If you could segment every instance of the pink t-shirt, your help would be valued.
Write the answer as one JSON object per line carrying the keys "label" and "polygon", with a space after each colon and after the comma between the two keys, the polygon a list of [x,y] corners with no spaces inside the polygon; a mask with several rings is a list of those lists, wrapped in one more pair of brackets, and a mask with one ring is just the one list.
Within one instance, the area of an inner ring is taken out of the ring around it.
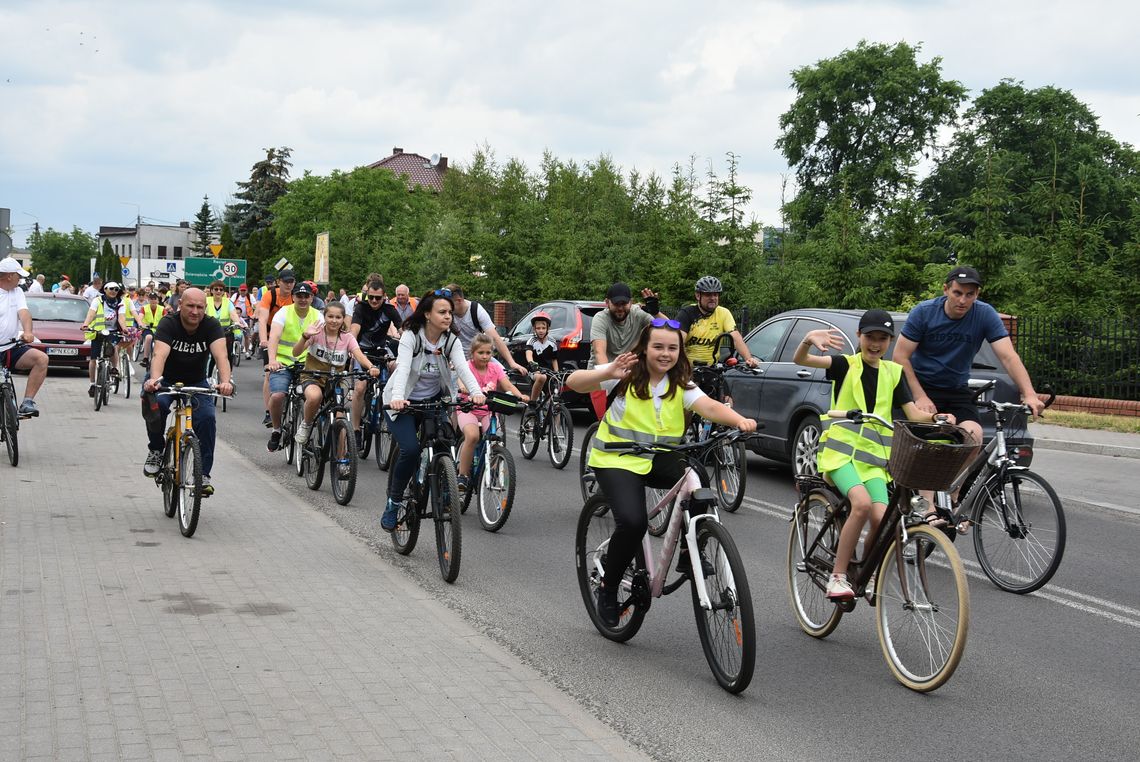
{"label": "pink t-shirt", "polygon": [[[480,389],[484,392],[494,391],[498,390],[500,380],[505,379],[506,375],[501,365],[494,362],[489,363],[486,371],[481,371],[476,368],[474,361],[469,361],[469,367],[471,371],[480,385]],[[485,408],[476,408],[471,412],[478,418],[485,418],[490,412]]]}
{"label": "pink t-shirt", "polygon": [[346,331],[340,333],[334,341],[329,340],[323,329],[309,343],[305,369],[325,371],[344,370],[352,354],[359,346],[356,338]]}

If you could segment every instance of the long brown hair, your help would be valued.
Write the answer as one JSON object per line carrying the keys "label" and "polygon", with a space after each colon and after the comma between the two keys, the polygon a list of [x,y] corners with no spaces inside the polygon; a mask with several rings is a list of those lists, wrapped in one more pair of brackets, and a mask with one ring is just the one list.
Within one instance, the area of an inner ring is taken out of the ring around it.
{"label": "long brown hair", "polygon": [[678,337],[678,358],[674,366],[668,371],[669,387],[663,399],[671,399],[678,388],[689,389],[692,372],[691,364],[684,350],[684,343],[681,331],[667,326],[655,328],[650,324],[644,327],[635,346],[632,350],[638,357],[638,362],[626,377],[620,381],[616,389],[616,396],[626,395],[631,389],[634,396],[640,399],[649,399],[651,395],[649,384],[650,376],[646,360],[646,355],[651,333],[655,330],[671,331]]}

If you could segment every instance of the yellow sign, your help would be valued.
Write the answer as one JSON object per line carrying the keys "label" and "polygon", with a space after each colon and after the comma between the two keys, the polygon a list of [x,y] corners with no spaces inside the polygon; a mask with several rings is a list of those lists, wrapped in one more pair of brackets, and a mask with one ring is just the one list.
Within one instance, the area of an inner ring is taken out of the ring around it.
{"label": "yellow sign", "polygon": [[119,259],[123,267],[125,267],[129,264],[131,257],[127,256],[120,256]]}
{"label": "yellow sign", "polygon": [[329,232],[323,232],[317,235],[316,240],[314,267],[314,281],[318,283],[325,284],[329,282]]}
{"label": "yellow sign", "polygon": [[218,257],[221,252],[223,248],[223,244],[210,244],[209,249],[213,257]]}

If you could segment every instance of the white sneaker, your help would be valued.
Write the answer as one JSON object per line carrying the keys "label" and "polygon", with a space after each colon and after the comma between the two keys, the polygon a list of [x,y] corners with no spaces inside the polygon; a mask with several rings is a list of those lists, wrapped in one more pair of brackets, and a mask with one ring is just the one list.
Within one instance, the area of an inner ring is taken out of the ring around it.
{"label": "white sneaker", "polygon": [[306,423],[302,421],[298,426],[294,436],[294,441],[299,445],[305,444],[312,428],[312,424]]}
{"label": "white sneaker", "polygon": [[158,474],[162,466],[162,452],[154,451],[148,451],[148,455],[144,464],[144,475],[148,477],[152,477]]}
{"label": "white sneaker", "polygon": [[826,597],[830,599],[850,599],[854,598],[854,591],[852,587],[845,576],[841,577],[833,574],[830,578],[826,590]]}

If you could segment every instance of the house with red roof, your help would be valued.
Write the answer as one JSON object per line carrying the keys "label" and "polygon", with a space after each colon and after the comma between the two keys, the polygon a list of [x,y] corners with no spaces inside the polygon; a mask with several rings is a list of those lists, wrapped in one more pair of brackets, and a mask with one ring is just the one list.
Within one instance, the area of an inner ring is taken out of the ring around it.
{"label": "house with red roof", "polygon": [[425,157],[416,153],[406,153],[401,147],[394,147],[392,155],[369,165],[369,168],[381,168],[390,170],[397,176],[403,176],[411,192],[418,185],[439,192],[443,190],[443,177],[448,167],[448,159],[435,153],[430,157]]}

